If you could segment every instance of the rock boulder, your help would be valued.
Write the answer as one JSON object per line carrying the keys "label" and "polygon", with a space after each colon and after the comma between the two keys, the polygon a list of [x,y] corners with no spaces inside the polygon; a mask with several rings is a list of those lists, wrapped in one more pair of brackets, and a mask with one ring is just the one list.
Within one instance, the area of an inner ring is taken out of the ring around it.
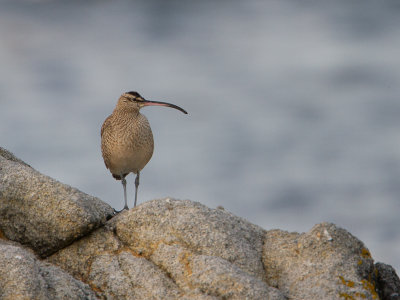
{"label": "rock boulder", "polygon": [[385,299],[398,300],[400,292],[400,281],[394,269],[382,263],[375,264],[369,251],[362,242],[345,230],[331,223],[319,223],[306,233],[291,233],[280,230],[265,230],[222,209],[211,209],[199,203],[168,198],[145,202],[137,207],[114,216],[112,208],[98,199],[85,194],[39,173],[4,149],[0,148],[0,299],[222,299]]}
{"label": "rock boulder", "polygon": [[107,204],[96,198],[55,180],[40,173],[18,159],[9,152],[1,148],[0,153],[0,229],[7,238],[29,246],[39,255],[44,257],[59,250],[103,224],[114,215],[114,210]]}

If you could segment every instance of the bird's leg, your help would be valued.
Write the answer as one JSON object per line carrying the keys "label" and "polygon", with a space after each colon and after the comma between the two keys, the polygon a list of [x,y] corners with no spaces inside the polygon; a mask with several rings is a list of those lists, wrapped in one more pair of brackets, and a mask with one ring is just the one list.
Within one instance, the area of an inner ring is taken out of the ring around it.
{"label": "bird's leg", "polygon": [[134,207],[136,207],[137,199],[137,195],[139,183],[140,171],[138,171],[137,174],[135,181],[135,196]]}
{"label": "bird's leg", "polygon": [[123,186],[124,192],[124,197],[125,205],[123,209],[124,210],[126,209],[127,210],[129,209],[127,203],[127,196],[126,185],[126,181],[125,176],[124,178],[121,174],[121,181]]}

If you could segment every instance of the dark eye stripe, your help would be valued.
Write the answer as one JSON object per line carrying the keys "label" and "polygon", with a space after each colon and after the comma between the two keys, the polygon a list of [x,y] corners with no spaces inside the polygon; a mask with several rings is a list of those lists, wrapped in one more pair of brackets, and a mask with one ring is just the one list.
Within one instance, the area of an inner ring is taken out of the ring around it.
{"label": "dark eye stripe", "polygon": [[135,97],[136,98],[142,98],[138,92],[134,91],[130,91],[130,92],[125,93]]}

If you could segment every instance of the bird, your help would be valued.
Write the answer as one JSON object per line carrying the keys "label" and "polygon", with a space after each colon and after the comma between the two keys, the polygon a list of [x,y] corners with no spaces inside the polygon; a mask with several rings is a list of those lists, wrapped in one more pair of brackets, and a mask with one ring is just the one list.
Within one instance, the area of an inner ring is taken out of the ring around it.
{"label": "bird", "polygon": [[123,210],[128,210],[127,200],[126,183],[125,177],[131,172],[136,174],[135,183],[135,198],[134,207],[136,207],[140,173],[152,157],[154,149],[154,143],[152,131],[149,123],[146,117],[140,113],[140,109],[146,106],[163,106],[173,108],[187,114],[187,111],[176,105],[165,102],[145,100],[137,91],[131,91],[122,94],[119,98],[112,114],[107,117],[101,128],[101,146],[102,156],[106,167],[111,173],[116,180],[121,180],[123,187],[125,204]]}

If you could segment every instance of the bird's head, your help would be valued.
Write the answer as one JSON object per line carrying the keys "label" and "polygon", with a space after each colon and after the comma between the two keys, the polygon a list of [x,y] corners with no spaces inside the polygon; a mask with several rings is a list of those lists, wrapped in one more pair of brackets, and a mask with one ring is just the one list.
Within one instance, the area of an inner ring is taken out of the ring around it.
{"label": "bird's head", "polygon": [[130,91],[123,94],[121,96],[118,101],[117,106],[118,107],[122,109],[127,110],[134,112],[138,112],[142,107],[147,106],[164,106],[174,108],[186,114],[188,113],[185,110],[178,106],[169,103],[157,101],[152,101],[144,99],[138,92],[134,91]]}

